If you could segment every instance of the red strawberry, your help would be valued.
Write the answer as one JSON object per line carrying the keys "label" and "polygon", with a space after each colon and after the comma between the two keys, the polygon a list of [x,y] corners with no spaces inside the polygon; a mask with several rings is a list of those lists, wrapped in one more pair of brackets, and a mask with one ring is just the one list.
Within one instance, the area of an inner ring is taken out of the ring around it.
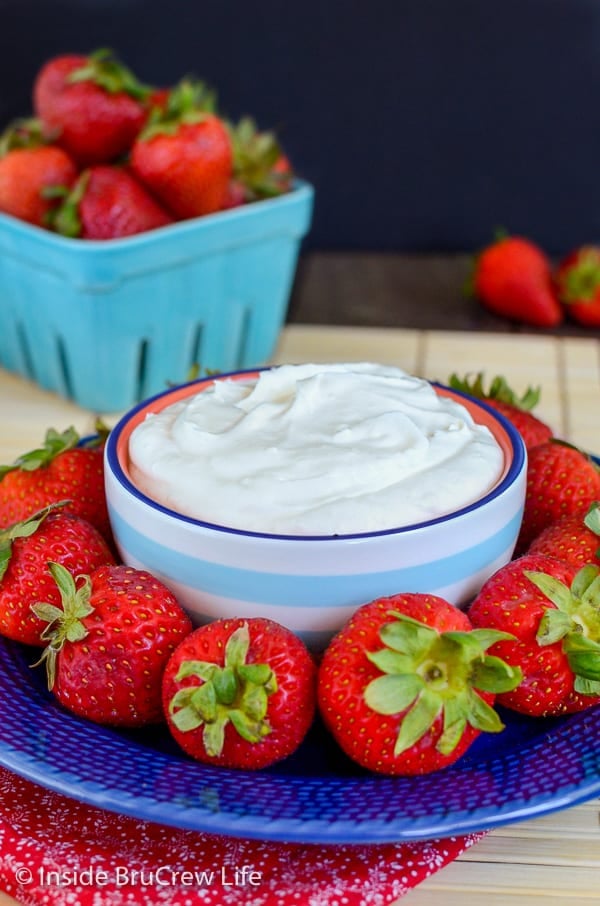
{"label": "red strawberry", "polygon": [[315,689],[316,667],[303,642],[286,628],[268,618],[220,619],[197,629],[182,642],[169,661],[163,678],[163,705],[170,731],[177,743],[198,761],[251,770],[265,767],[292,754],[305,737],[315,713]]}
{"label": "red strawberry", "polygon": [[235,126],[229,125],[233,154],[233,173],[224,207],[232,207],[263,198],[274,197],[290,190],[293,178],[293,172],[290,162],[283,152],[274,134],[266,131],[259,131],[253,119],[245,116]]}
{"label": "red strawberry", "polygon": [[591,458],[575,447],[558,440],[552,440],[535,447],[529,451],[526,498],[523,519],[516,549],[521,553],[528,549],[535,538],[549,525],[566,514],[584,514],[594,501],[600,498],[600,473]]}
{"label": "red strawberry", "polygon": [[89,522],[54,506],[49,506],[25,520],[0,531],[0,634],[25,644],[44,646],[41,636],[46,624],[31,611],[32,605],[43,599],[56,606],[60,603],[60,595],[48,568],[48,561],[56,561],[75,574],[90,572],[103,564],[114,563],[113,556],[101,535]]}
{"label": "red strawberry", "polygon": [[423,594],[399,594],[378,599],[359,608],[326,649],[319,668],[318,703],[324,721],[343,750],[354,760],[369,770],[392,775],[424,774],[444,767],[458,760],[482,731],[497,732],[504,727],[492,707],[496,692],[513,688],[522,676],[501,661],[486,654],[486,649],[495,642],[508,636],[504,633],[474,632],[467,616],[440,597]]}
{"label": "red strawberry", "polygon": [[558,558],[564,561],[581,567],[590,563],[600,566],[600,505],[599,501],[594,501],[587,513],[583,517],[580,512],[566,515],[551,524],[538,535],[528,549],[528,553],[542,554]]}
{"label": "red strawberry", "polygon": [[147,117],[146,101],[152,90],[141,84],[108,50],[100,50],[88,55],[62,55],[48,61],[40,70],[35,80],[33,93],[34,109],[48,135],[73,156],[80,166],[114,161],[128,152]]}
{"label": "red strawberry", "polygon": [[550,440],[553,435],[552,429],[530,411],[539,403],[540,392],[539,388],[528,387],[525,393],[519,398],[501,375],[493,378],[488,389],[484,387],[484,374],[480,372],[473,378],[461,378],[456,374],[450,375],[449,386],[483,400],[506,417],[519,431],[528,450],[540,443]]}
{"label": "red strawberry", "polygon": [[46,646],[39,662],[45,662],[48,675],[48,686],[64,707],[76,714],[101,724],[135,727],[162,721],[161,684],[163,671],[172,652],[192,628],[190,620],[173,595],[160,581],[147,572],[122,565],[102,566],[87,575],[74,576],[57,562],[51,562],[49,568],[60,591],[61,603],[59,607],[47,602],[36,604],[34,610],[36,616],[47,623],[43,636]]}
{"label": "red strawberry", "polygon": [[600,326],[600,246],[587,245],[577,249],[564,258],[559,264],[556,270],[555,278],[558,295],[561,301],[566,307],[568,314],[576,321],[586,326]]}
{"label": "red strawberry", "polygon": [[550,716],[582,710],[600,702],[600,567],[588,565],[579,570],[577,566],[540,554],[527,554],[501,568],[485,583],[468,611],[469,618],[475,626],[503,631],[514,635],[515,641],[505,640],[493,646],[492,652],[522,671],[523,679],[519,686],[498,696],[498,702],[519,712],[533,716]]}
{"label": "red strawberry", "polygon": [[171,217],[135,178],[125,168],[108,165],[97,165],[84,171],[52,217],[52,226],[59,233],[74,238],[105,240],[127,236],[164,226],[173,222]]}
{"label": "red strawberry", "polygon": [[133,146],[130,160],[135,174],[175,217],[186,219],[218,211],[224,206],[232,173],[233,158],[231,138],[224,122],[210,110],[212,99],[206,97],[205,89],[188,82],[183,82],[172,91],[166,110],[155,108],[147,125]]}
{"label": "red strawberry", "polygon": [[77,169],[73,161],[65,151],[56,146],[44,144],[39,133],[38,125],[33,121],[18,121],[7,129],[0,140],[0,211],[41,227],[47,226],[47,216],[56,202],[47,191],[57,184],[71,186],[77,176]]}
{"label": "red strawberry", "polygon": [[48,430],[42,446],[19,457],[12,465],[0,467],[0,527],[6,527],[24,519],[51,503],[68,500],[65,509],[89,521],[111,542],[112,536],[108,515],[104,486],[103,445],[105,436],[102,432],[87,444],[81,445],[78,433],[72,427],[60,434],[53,429]]}
{"label": "red strawberry", "polygon": [[550,261],[537,245],[525,238],[509,235],[492,244],[483,250],[477,258],[473,278],[473,290],[485,307],[500,317],[541,327],[555,327],[563,320],[563,311],[555,292]]}

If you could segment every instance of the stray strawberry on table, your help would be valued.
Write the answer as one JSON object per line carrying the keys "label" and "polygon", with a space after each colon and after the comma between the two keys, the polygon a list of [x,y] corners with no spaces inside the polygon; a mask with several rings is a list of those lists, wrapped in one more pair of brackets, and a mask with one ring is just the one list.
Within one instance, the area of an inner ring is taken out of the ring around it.
{"label": "stray strawberry on table", "polygon": [[576,249],[560,261],[556,269],[555,280],[558,295],[569,315],[576,321],[585,326],[596,327],[600,326],[600,247],[589,244]]}
{"label": "stray strawberry on table", "polygon": [[549,257],[537,244],[524,237],[508,235],[501,238],[488,246],[477,256],[472,277],[472,290],[487,309],[498,316],[538,327],[555,327],[563,321],[563,309],[558,298],[553,280],[552,266]]}

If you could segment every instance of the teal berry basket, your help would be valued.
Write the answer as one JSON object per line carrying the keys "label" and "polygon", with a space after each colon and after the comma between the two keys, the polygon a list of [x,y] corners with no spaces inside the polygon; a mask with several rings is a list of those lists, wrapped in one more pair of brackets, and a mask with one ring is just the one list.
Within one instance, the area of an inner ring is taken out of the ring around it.
{"label": "teal berry basket", "polygon": [[285,319],[301,242],[310,227],[314,195],[312,185],[298,180],[287,194],[121,239],[102,241],[70,239],[0,214],[0,365],[96,413],[118,412],[174,384],[185,383],[194,364],[205,370],[226,371],[262,365],[272,355]]}

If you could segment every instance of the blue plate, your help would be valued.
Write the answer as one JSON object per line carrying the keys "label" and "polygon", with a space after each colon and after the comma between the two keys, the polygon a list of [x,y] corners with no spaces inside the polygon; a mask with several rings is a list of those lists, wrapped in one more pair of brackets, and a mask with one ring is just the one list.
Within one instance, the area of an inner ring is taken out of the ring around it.
{"label": "blue plate", "polygon": [[562,809],[600,794],[600,706],[561,720],[531,720],[509,712],[502,714],[507,727],[498,735],[483,734],[460,761],[443,771],[415,778],[388,778],[366,773],[347,760],[321,726],[315,725],[297,754],[267,771],[248,772],[219,769],[197,763],[179,751],[165,728],[130,732],[107,729],[78,718],[63,709],[45,689],[43,671],[29,667],[39,653],[0,638],[0,764],[29,780],[78,800],[119,813],[174,826],[241,837],[305,843],[378,843],[436,838],[496,827]]}

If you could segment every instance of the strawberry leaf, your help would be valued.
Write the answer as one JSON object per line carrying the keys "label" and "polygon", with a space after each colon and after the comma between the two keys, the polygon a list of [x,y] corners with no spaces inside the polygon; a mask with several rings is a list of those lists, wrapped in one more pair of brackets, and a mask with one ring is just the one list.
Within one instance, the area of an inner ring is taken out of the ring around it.
{"label": "strawberry leaf", "polygon": [[3,579],[9,564],[12,557],[12,546],[14,541],[20,538],[27,538],[32,536],[39,528],[47,516],[52,512],[61,508],[71,502],[68,500],[63,500],[48,505],[30,516],[26,519],[20,522],[15,523],[4,530],[0,530],[0,582]]}
{"label": "strawberry leaf", "polygon": [[473,686],[482,691],[499,693],[511,691],[522,681],[523,676],[520,668],[514,667],[498,657],[487,655],[479,662],[475,663],[471,676],[471,682]]}
{"label": "strawberry leaf", "polygon": [[18,457],[11,465],[0,466],[0,481],[9,472],[19,469],[23,471],[33,471],[48,464],[62,452],[76,446],[79,441],[79,435],[72,426],[60,434],[54,429],[49,429],[46,434],[43,445]]}
{"label": "strawberry leaf", "polygon": [[386,674],[372,680],[365,689],[364,696],[367,705],[379,714],[388,715],[400,713],[410,706],[423,690],[424,686],[423,680],[419,676],[406,674],[402,675]]}
{"label": "strawberry leaf", "polygon": [[464,696],[458,698],[449,700],[444,704],[443,713],[443,730],[436,747],[441,754],[448,755],[452,753],[458,744],[466,728],[468,722]]}
{"label": "strawberry leaf", "polygon": [[469,690],[468,694],[469,698],[469,723],[476,728],[483,732],[489,732],[496,733],[504,729],[504,725],[500,719],[496,711],[473,690]]}
{"label": "strawberry leaf", "polygon": [[402,613],[390,612],[390,616],[396,617],[394,621],[383,625],[380,631],[380,638],[385,645],[393,650],[416,657],[424,653],[438,636],[435,630],[416,620]]}
{"label": "strawberry leaf", "polygon": [[539,645],[544,646],[554,644],[564,638],[573,628],[573,620],[569,615],[559,610],[552,609],[548,609],[541,619],[538,628],[536,639]]}
{"label": "strawberry leaf", "polygon": [[563,649],[566,655],[571,669],[575,675],[596,682],[600,682],[600,644],[577,632],[572,632],[566,637]]}
{"label": "strawberry leaf", "polygon": [[577,675],[574,682],[574,691],[580,694],[594,696],[600,696],[600,681],[591,680]]}
{"label": "strawberry leaf", "polygon": [[441,705],[439,697],[423,691],[414,704],[403,718],[394,748],[394,755],[397,756],[414,745],[428,732],[441,710]]}
{"label": "strawberry leaf", "polygon": [[569,614],[571,607],[572,595],[570,589],[563,583],[555,577],[540,571],[525,570],[524,575],[560,610]]}
{"label": "strawberry leaf", "polygon": [[250,648],[250,637],[248,625],[246,621],[230,634],[225,646],[223,667],[215,663],[191,660],[181,663],[175,678],[177,682],[189,677],[195,677],[201,681],[199,685],[178,690],[172,697],[168,705],[169,714],[175,726],[183,733],[203,726],[202,738],[207,754],[216,757],[221,754],[227,725],[231,724],[241,738],[254,744],[272,731],[267,718],[269,696],[277,691],[277,679],[269,664],[263,663],[246,663]]}

